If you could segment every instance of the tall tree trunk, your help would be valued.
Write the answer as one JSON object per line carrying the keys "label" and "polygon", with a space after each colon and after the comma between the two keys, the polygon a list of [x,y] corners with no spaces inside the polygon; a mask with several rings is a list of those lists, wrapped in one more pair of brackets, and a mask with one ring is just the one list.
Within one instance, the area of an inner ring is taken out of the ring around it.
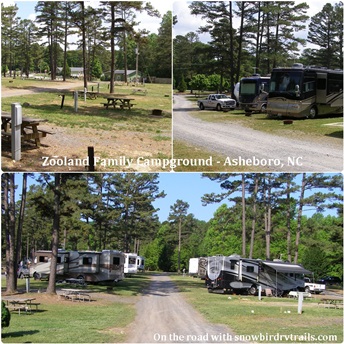
{"label": "tall tree trunk", "polygon": [[291,178],[292,178],[291,174],[287,174],[287,253],[288,261],[291,262],[291,217],[291,206],[290,201],[291,197],[290,196]]}
{"label": "tall tree trunk", "polygon": [[246,212],[245,193],[245,175],[243,172],[242,177],[242,256],[245,257],[246,257]]}
{"label": "tall tree trunk", "polygon": [[22,259],[21,255],[22,249],[22,232],[24,219],[24,215],[26,203],[27,185],[27,178],[28,174],[27,173],[23,173],[22,191],[21,202],[18,221],[18,226],[16,238],[16,262],[18,262]]}
{"label": "tall tree trunk", "polygon": [[252,258],[253,256],[254,244],[255,233],[255,229],[257,216],[257,202],[258,184],[259,180],[258,175],[256,172],[255,177],[255,185],[253,197],[253,214],[252,223],[251,236],[250,249],[249,258]]}
{"label": "tall tree trunk", "polygon": [[306,173],[303,173],[302,178],[302,182],[300,195],[298,212],[297,221],[296,239],[295,242],[295,250],[294,263],[296,264],[298,261],[298,251],[301,233],[301,226],[303,207],[304,197],[306,185]]}
{"label": "tall tree trunk", "polygon": [[60,195],[61,173],[55,173],[54,197],[54,213],[53,224],[52,243],[51,248],[52,246],[52,252],[50,272],[49,281],[47,289],[47,294],[56,294],[56,279],[57,261],[59,241],[60,214]]}
{"label": "tall tree trunk", "polygon": [[84,87],[87,91],[88,83],[87,84],[88,73],[89,71],[87,67],[87,57],[86,38],[86,31],[85,18],[85,14],[84,1],[81,1],[82,19],[81,17],[82,22],[81,26],[82,32],[82,43],[83,57],[83,61]]}
{"label": "tall tree trunk", "polygon": [[180,217],[179,221],[178,236],[178,274],[180,274],[180,270],[181,254],[181,236],[182,224],[182,220]]}
{"label": "tall tree trunk", "polygon": [[110,93],[114,93],[115,70],[115,6],[111,1],[110,5],[111,17],[111,33],[110,42],[111,56],[111,60],[110,79]]}

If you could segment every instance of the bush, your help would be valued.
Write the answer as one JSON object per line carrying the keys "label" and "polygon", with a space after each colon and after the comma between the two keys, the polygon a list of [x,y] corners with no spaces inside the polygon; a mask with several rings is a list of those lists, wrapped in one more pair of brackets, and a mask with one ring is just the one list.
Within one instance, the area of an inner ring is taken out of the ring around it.
{"label": "bush", "polygon": [[2,321],[1,326],[4,327],[8,327],[10,323],[10,316],[11,318],[10,312],[6,306],[3,300],[2,302]]}

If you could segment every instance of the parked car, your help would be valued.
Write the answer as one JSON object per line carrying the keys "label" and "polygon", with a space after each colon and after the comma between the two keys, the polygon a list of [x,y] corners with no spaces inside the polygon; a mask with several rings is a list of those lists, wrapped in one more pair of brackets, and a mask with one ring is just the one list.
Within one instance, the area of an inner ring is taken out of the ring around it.
{"label": "parked car", "polygon": [[21,267],[20,265],[17,271],[17,277],[20,278],[28,277],[29,275],[29,269],[26,265],[22,265]]}
{"label": "parked car", "polygon": [[327,285],[340,285],[342,282],[340,278],[339,277],[331,276],[327,276],[322,278],[321,278],[316,282],[319,283],[323,283]]}

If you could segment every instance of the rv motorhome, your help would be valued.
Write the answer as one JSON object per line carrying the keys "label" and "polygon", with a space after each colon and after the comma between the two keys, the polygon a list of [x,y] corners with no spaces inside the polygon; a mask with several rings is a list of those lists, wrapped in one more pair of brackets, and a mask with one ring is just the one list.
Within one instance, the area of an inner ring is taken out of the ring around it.
{"label": "rv motorhome", "polygon": [[128,274],[128,275],[132,274],[136,274],[138,270],[137,263],[137,259],[138,257],[136,253],[125,253],[124,274]]}
{"label": "rv motorhome", "polygon": [[250,259],[242,258],[236,254],[229,256],[220,256],[208,257],[206,284],[210,292],[214,290],[241,292],[247,292],[252,295],[256,294],[259,285],[263,290],[270,289],[276,295],[281,295],[292,290],[304,290],[304,274],[311,273],[300,265],[279,261],[265,261],[258,259]]}
{"label": "rv motorhome", "polygon": [[[56,275],[61,279],[68,278],[73,278],[82,279],[86,282],[119,281],[124,278],[124,255],[122,252],[114,250],[105,250],[101,252],[93,251],[72,251],[58,250],[57,265]],[[50,251],[36,251],[34,260],[34,264],[30,268],[30,275],[36,279],[49,278],[52,252]]]}
{"label": "rv motorhome", "polygon": [[198,276],[199,264],[199,258],[190,258],[189,261],[189,270],[188,272],[190,276]]}

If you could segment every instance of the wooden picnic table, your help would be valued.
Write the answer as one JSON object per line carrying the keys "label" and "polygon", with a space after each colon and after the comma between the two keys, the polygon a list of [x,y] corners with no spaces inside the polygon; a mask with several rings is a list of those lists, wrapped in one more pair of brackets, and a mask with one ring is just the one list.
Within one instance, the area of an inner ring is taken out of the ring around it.
{"label": "wooden picnic table", "polygon": [[106,103],[102,103],[106,108],[107,109],[111,106],[113,106],[115,109],[117,106],[122,109],[127,108],[130,110],[135,104],[131,103],[131,101],[136,100],[132,98],[128,98],[120,96],[108,96],[110,97],[106,97],[107,101]]}
{"label": "wooden picnic table", "polygon": [[[47,122],[49,120],[24,117],[23,115],[22,119],[21,130],[21,135],[23,140],[30,140],[34,139],[37,147],[41,146],[40,145],[40,138],[44,137],[48,134],[52,134],[52,133],[44,130],[38,129],[39,124],[43,122]],[[2,136],[6,136],[11,137],[11,130],[10,132],[11,125],[11,114],[2,112],[1,116],[2,124],[1,128],[2,132]]]}
{"label": "wooden picnic table", "polygon": [[[87,90],[86,95],[89,99],[97,99],[97,97],[99,93],[97,92],[92,91],[88,91]],[[84,91],[79,91],[78,93],[79,97],[84,97]]]}
{"label": "wooden picnic table", "polygon": [[36,300],[34,299],[36,298],[28,298],[8,297],[3,297],[2,299],[5,301],[9,309],[13,311],[18,311],[18,312],[20,316],[20,312],[24,310],[26,314],[32,312],[32,306],[36,306],[36,310],[37,310],[39,303],[33,303],[32,301]]}
{"label": "wooden picnic table", "polygon": [[75,289],[69,288],[64,288],[60,290],[64,293],[60,294],[60,296],[61,296],[68,300],[75,301],[73,300],[84,301],[91,301],[90,295],[86,292],[90,292],[86,290]]}
{"label": "wooden picnic table", "polygon": [[324,298],[320,298],[322,299],[318,302],[318,306],[323,305],[327,308],[342,308],[343,306],[343,299],[341,298],[326,297]]}

